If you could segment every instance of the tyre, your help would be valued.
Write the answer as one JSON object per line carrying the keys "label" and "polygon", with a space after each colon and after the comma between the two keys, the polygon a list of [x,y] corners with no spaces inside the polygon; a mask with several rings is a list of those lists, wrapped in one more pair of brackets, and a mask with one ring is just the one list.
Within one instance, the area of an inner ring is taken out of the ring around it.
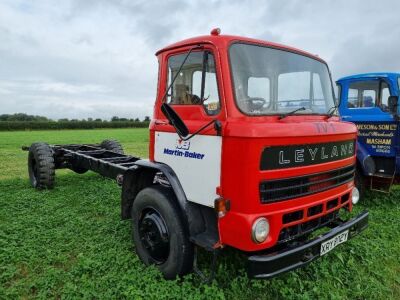
{"label": "tyre", "polygon": [[360,195],[360,200],[362,200],[364,198],[366,189],[366,181],[365,177],[358,168],[357,168],[355,172],[355,176],[354,181],[355,185],[359,191]]}
{"label": "tyre", "polygon": [[123,148],[120,143],[116,140],[105,140],[101,142],[100,147],[107,150],[115,152],[120,154],[124,154],[124,152]]}
{"label": "tyre", "polygon": [[175,196],[171,189],[163,186],[155,186],[146,188],[139,192],[133,203],[131,212],[132,216],[133,234],[133,238],[137,253],[140,259],[147,265],[155,265],[162,273],[166,279],[173,279],[179,276],[186,274],[191,271],[193,266],[194,252],[193,244],[189,240],[187,228],[184,228],[179,208],[176,203]]}
{"label": "tyre", "polygon": [[41,189],[49,189],[53,188],[55,179],[55,166],[52,148],[48,144],[44,143],[34,143],[29,147],[28,162],[28,171],[31,184],[34,188]]}

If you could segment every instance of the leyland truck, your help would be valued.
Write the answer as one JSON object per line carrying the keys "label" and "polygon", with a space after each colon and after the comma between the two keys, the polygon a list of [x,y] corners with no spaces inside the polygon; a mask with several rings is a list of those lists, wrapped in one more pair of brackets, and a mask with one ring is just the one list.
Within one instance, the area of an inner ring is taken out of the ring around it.
{"label": "leyland truck", "polygon": [[345,217],[360,197],[354,182],[357,128],[354,124],[342,121],[333,114],[335,105],[331,77],[327,64],[319,57],[297,49],[270,42],[237,36],[221,35],[219,29],[213,29],[210,35],[187,39],[165,47],[156,53],[159,64],[157,92],[152,119],[149,128],[149,158],[145,159],[125,154],[120,144],[113,139],[97,144],[76,144],[54,145],[35,143],[24,149],[29,151],[28,166],[31,184],[38,189],[52,189],[55,179],[55,169],[68,168],[80,174],[90,170],[116,180],[121,186],[121,218],[132,220],[132,234],[136,252],[145,265],[156,265],[168,280],[197,269],[197,249],[202,248],[213,253],[213,267],[218,253],[224,248],[231,247],[243,253],[249,276],[255,278],[270,278],[293,269],[304,266],[357,235],[368,226],[368,212],[363,212],[353,218]]}

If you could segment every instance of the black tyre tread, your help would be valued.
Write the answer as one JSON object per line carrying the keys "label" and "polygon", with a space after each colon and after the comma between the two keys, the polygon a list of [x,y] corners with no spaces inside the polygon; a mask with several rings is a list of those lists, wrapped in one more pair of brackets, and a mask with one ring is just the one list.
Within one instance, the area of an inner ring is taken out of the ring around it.
{"label": "black tyre tread", "polygon": [[39,142],[38,143],[34,143],[30,146],[28,160],[28,164],[30,169],[30,160],[34,158],[38,167],[38,176],[36,179],[36,184],[35,186],[32,179],[31,169],[30,172],[31,183],[35,188],[40,189],[46,188],[50,189],[54,187],[55,177],[55,164],[53,156],[53,152],[51,148],[48,144]]}
{"label": "black tyre tread", "polygon": [[100,145],[101,148],[111,151],[121,154],[124,154],[124,151],[122,146],[119,141],[111,139],[106,139],[108,140],[103,140]]}
{"label": "black tyre tread", "polygon": [[365,177],[358,168],[356,168],[354,182],[355,180],[355,184],[359,191],[360,195],[360,200],[364,200],[363,199],[365,196],[366,190],[366,186]]}
{"label": "black tyre tread", "polygon": [[[188,230],[184,225],[181,215],[181,211],[177,204],[175,195],[170,188],[159,185],[155,185],[150,187],[143,189],[137,196],[132,207],[133,231],[133,236],[137,253],[141,259],[146,265],[150,264],[146,257],[147,253],[143,249],[140,244],[137,232],[135,228],[137,225],[137,220],[135,220],[135,215],[139,212],[135,212],[135,207],[143,205],[143,199],[149,199],[149,197],[153,198],[154,203],[147,203],[157,205],[157,201],[159,203],[167,204],[171,209],[171,215],[164,217],[169,217],[176,222],[176,228],[167,228],[176,234],[180,239],[182,243],[180,256],[174,260],[170,256],[164,264],[158,265],[158,267],[166,279],[174,279],[178,276],[184,275],[190,272],[193,268],[194,250],[194,245],[190,242]],[[173,267],[171,269],[171,263],[174,263]],[[167,224],[169,227],[171,224]]]}

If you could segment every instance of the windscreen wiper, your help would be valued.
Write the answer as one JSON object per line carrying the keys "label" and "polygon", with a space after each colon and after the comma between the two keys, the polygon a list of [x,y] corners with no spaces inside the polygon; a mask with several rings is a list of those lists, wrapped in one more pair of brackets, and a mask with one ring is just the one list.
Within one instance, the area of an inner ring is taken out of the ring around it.
{"label": "windscreen wiper", "polygon": [[300,111],[306,110],[306,108],[305,107],[301,107],[299,108],[294,110],[290,112],[282,114],[279,116],[279,120],[280,120],[288,116],[292,115],[297,112]]}
{"label": "windscreen wiper", "polygon": [[327,112],[326,114],[330,117],[332,117],[332,116],[338,108],[338,106],[334,105],[336,106],[331,107]]}

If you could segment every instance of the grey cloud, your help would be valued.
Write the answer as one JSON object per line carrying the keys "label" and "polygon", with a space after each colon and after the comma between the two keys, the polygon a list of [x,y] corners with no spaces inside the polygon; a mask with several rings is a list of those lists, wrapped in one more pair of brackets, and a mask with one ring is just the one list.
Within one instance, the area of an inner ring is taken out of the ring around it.
{"label": "grey cloud", "polygon": [[92,45],[93,43],[91,36],[87,34],[83,34],[78,37],[74,39],[73,40],[74,43],[79,44],[83,44]]}
{"label": "grey cloud", "polygon": [[335,78],[357,72],[380,71],[399,71],[400,65],[397,61],[397,50],[400,42],[397,38],[400,32],[399,20],[400,2],[393,0],[383,0],[379,6],[373,0],[360,1],[316,1],[266,1],[262,0],[184,1],[76,0],[57,2],[46,0],[31,2],[19,2],[10,0],[0,2],[0,113],[24,112],[44,115],[55,118],[108,117],[115,115],[131,117],[140,117],[151,114],[157,84],[157,62],[154,54],[158,49],[176,41],[198,35],[208,34],[211,28],[220,27],[223,33],[248,36],[290,45],[316,54],[328,61]]}
{"label": "grey cloud", "polygon": [[332,61],[340,61],[340,64],[334,64],[333,71],[337,77],[358,73],[373,72],[383,72],[387,71],[392,72],[400,72],[400,61],[397,59],[398,55],[398,49],[400,43],[394,40],[392,43],[379,39],[370,39],[360,36],[354,36],[343,42],[339,50],[335,54],[332,59]]}
{"label": "grey cloud", "polygon": [[73,15],[86,15],[94,11],[102,13],[111,10],[121,17],[129,19],[129,25],[131,34],[136,37],[141,36],[150,43],[155,46],[160,46],[170,38],[174,27],[178,24],[181,17],[184,17],[186,12],[192,14],[193,12],[188,9],[189,5],[183,1],[160,1],[156,2],[146,1],[84,1],[74,0],[72,7]]}

